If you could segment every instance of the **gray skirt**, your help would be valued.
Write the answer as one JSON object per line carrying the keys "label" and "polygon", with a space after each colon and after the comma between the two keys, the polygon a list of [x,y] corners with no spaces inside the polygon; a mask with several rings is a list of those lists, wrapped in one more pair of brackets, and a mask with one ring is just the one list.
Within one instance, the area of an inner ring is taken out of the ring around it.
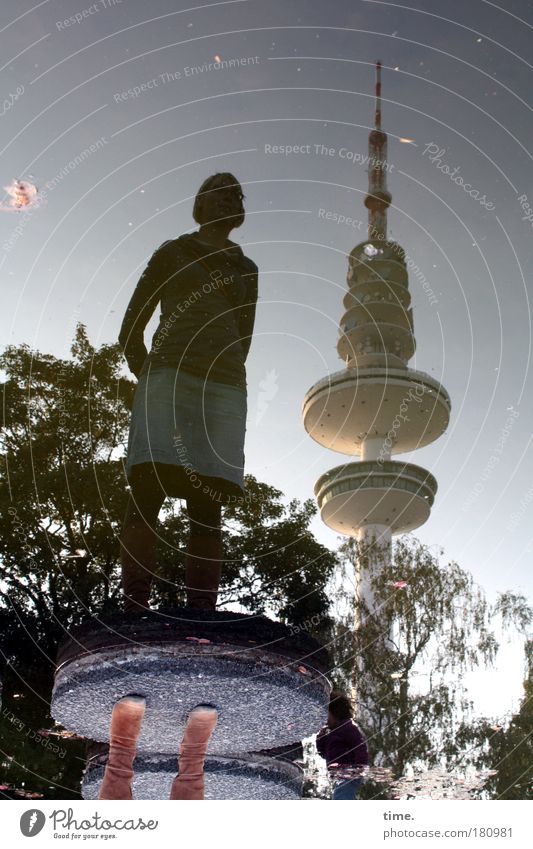
{"label": "gray skirt", "polygon": [[204,379],[172,367],[150,367],[141,373],[134,396],[125,469],[128,482],[133,483],[140,464],[154,464],[169,497],[187,498],[192,492],[202,491],[219,500],[232,500],[244,494],[244,446],[247,410],[247,394],[246,389]]}

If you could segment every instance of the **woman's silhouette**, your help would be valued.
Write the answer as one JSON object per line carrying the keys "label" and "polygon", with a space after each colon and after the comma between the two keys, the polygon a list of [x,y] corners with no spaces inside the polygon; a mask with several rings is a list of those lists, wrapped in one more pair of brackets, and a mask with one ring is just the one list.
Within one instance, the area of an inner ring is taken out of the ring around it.
{"label": "woman's silhouette", "polygon": [[[246,361],[254,327],[258,268],[228,236],[233,228],[242,226],[245,215],[241,185],[231,173],[216,173],[203,182],[195,198],[193,216],[200,230],[164,242],[153,254],[134,291],[122,323],[119,340],[131,371],[138,377],[133,406],[125,470],[131,488],[120,538],[123,588],[127,613],[146,611],[155,564],[157,517],[166,496],[186,499],[190,530],[186,559],[187,605],[194,608],[215,609],[222,562],[221,507],[228,499],[243,495],[244,451],[247,406]],[[158,303],[162,304],[160,320],[149,354],[144,344],[144,330]]]}

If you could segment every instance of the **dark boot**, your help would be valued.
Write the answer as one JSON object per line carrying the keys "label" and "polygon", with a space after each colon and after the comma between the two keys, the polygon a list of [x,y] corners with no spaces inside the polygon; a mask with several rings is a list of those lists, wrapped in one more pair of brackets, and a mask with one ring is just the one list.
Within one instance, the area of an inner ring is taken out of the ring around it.
{"label": "dark boot", "polygon": [[156,552],[156,532],[143,522],[136,522],[125,526],[122,530],[120,538],[120,551],[122,571],[122,585],[124,597],[124,609],[126,613],[145,613],[149,608],[149,598],[152,579],[155,570]]}
{"label": "dark boot", "polygon": [[102,783],[99,792],[98,799],[132,800],[131,784],[133,777],[133,763],[136,752],[136,745],[145,711],[145,699],[141,696],[130,695],[120,699],[113,708],[110,726],[110,739],[109,754]]}
{"label": "dark boot", "polygon": [[169,798],[175,800],[204,800],[204,765],[207,748],[210,737],[216,725],[218,715],[215,706],[202,705],[193,709],[190,713],[181,744],[178,761],[179,767],[179,773],[173,781]]}
{"label": "dark boot", "polygon": [[187,592],[187,607],[197,609],[215,610],[223,560],[223,546],[220,537],[205,535],[190,535],[185,563],[185,585]]}

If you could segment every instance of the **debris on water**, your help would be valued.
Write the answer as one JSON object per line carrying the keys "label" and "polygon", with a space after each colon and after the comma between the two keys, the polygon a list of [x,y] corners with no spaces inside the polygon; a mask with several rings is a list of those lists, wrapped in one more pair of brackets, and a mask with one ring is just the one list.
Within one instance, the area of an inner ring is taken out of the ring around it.
{"label": "debris on water", "polygon": [[364,765],[354,766],[331,763],[328,767],[330,778],[334,781],[354,780],[352,779],[361,778],[365,781],[372,781],[379,783],[390,784],[393,779],[393,774],[390,768],[375,766],[368,766]]}
{"label": "debris on water", "polygon": [[403,777],[392,782],[389,789],[391,799],[409,799],[413,798],[442,799],[469,800],[477,798],[489,778],[498,772],[494,770],[486,770],[460,775],[448,772],[439,766],[426,771]]}
{"label": "debris on water", "polygon": [[37,198],[38,190],[32,183],[15,179],[7,186],[3,186],[9,197],[9,201],[5,202],[0,202],[0,209],[4,211],[19,211],[26,208],[35,206],[37,203]]}

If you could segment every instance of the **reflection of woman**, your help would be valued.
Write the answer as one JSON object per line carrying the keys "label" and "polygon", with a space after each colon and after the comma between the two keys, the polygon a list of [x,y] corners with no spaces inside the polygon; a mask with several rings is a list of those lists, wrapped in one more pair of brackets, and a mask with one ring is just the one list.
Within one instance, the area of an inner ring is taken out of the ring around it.
{"label": "reflection of woman", "polygon": [[[246,361],[254,325],[257,296],[257,267],[228,236],[231,230],[242,225],[245,216],[241,186],[231,173],[217,173],[203,182],[196,197],[192,214],[200,229],[165,242],[153,254],[132,295],[118,337],[131,371],[139,378],[133,404],[126,465],[130,494],[120,539],[123,586],[126,612],[138,612],[147,609],[152,576],[155,570],[156,526],[158,515],[166,495],[186,499],[190,525],[185,577],[188,607],[215,609],[222,561],[221,504],[243,494],[244,450],[247,406]],[[148,355],[144,344],[143,331],[159,301],[161,305],[160,321]]]}

